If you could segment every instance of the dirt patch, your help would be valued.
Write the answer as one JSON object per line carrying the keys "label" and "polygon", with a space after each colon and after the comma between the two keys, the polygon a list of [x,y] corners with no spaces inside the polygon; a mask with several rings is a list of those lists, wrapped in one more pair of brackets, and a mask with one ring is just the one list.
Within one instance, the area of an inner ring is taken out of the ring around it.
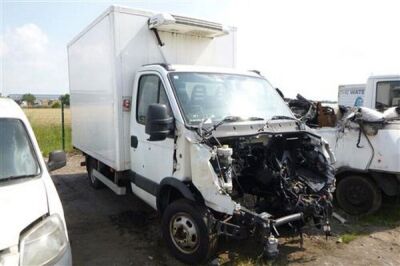
{"label": "dirt patch", "polygon": [[[79,163],[85,159],[81,156],[76,154],[68,156],[68,163],[66,167],[53,173],[53,178],[63,203],[71,245],[74,265],[183,265],[169,254],[163,241],[160,229],[160,219],[155,212],[142,201],[132,194],[121,196],[116,195],[107,188],[95,190],[89,186],[85,169]],[[260,257],[262,250],[262,246],[253,240],[237,241],[221,239],[217,256],[217,260],[213,260],[214,263],[218,262],[224,265],[295,265],[299,264],[316,265],[400,265],[400,226],[367,226],[354,219],[349,225],[342,225],[334,220],[332,225],[333,236],[326,240],[324,234],[312,227],[304,228],[304,245],[300,247],[300,236],[291,234],[289,229],[280,232],[284,235],[279,239],[281,253],[278,259],[271,261],[266,261]],[[357,232],[354,238],[346,244],[341,239],[343,234]]]}

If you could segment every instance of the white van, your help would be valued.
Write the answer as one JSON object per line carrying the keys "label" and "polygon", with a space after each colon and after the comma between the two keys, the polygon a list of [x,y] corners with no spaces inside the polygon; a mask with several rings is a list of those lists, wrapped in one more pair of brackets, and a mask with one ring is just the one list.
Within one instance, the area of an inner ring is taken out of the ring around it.
{"label": "white van", "polygon": [[65,152],[51,152],[47,165],[43,159],[31,127],[25,115],[18,105],[12,99],[0,98],[0,211],[1,215],[0,222],[0,265],[72,265],[71,254],[62,205],[57,192],[48,171],[54,170],[65,166],[66,160]]}

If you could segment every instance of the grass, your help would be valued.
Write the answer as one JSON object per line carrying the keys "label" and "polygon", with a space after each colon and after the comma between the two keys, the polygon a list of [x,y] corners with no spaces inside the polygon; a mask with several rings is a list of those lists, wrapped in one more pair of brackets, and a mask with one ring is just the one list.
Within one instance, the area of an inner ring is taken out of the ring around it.
{"label": "grass", "polygon": [[343,243],[347,244],[354,240],[361,235],[363,234],[356,232],[352,232],[350,233],[346,233],[341,235],[340,238],[342,242]]}
{"label": "grass", "polygon": [[[24,109],[25,114],[30,122],[43,155],[46,156],[53,150],[62,150],[61,115],[61,109],[51,109],[45,108],[40,109],[30,108],[28,109]],[[71,114],[69,109],[64,109],[65,129],[65,151],[69,152],[72,151],[71,134]]]}
{"label": "grass", "polygon": [[396,202],[388,202],[381,207],[376,213],[359,217],[356,223],[358,228],[353,231],[345,233],[340,236],[341,242],[347,244],[354,240],[360,236],[368,234],[370,230],[374,231],[376,227],[381,228],[392,228],[400,226],[400,203]]}
{"label": "grass", "polygon": [[374,214],[365,216],[360,218],[360,222],[361,224],[366,226],[370,225],[388,227],[395,227],[400,225],[400,203],[396,203],[390,202],[392,203],[385,204]]}

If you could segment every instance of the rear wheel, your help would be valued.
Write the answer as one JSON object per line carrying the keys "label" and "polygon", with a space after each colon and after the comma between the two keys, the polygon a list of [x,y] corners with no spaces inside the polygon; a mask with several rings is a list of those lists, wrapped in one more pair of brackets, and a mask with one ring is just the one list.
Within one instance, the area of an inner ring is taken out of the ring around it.
{"label": "rear wheel", "polygon": [[373,180],[368,177],[364,176],[353,175],[351,176],[346,176],[338,183],[336,193],[336,198],[339,205],[344,211],[352,215],[369,214],[373,213],[379,209],[381,205],[382,201],[382,193]]}
{"label": "rear wheel", "polygon": [[178,259],[191,265],[200,263],[206,261],[214,253],[217,243],[217,235],[210,231],[209,227],[209,215],[206,208],[196,205],[195,203],[185,199],[181,199],[171,203],[166,209],[163,214],[162,221],[162,230],[164,239],[171,253]]}
{"label": "rear wheel", "polygon": [[104,184],[96,178],[93,174],[93,170],[97,168],[97,164],[96,160],[88,156],[86,158],[86,165],[88,176],[89,183],[93,188],[98,189],[104,187]]}

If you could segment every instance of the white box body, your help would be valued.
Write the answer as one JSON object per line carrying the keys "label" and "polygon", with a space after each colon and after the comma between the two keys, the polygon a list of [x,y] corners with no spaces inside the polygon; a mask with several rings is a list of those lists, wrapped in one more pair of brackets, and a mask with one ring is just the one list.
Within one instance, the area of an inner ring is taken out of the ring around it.
{"label": "white box body", "polygon": [[[212,38],[193,35],[159,31],[161,39],[164,44],[161,51],[154,33],[148,27],[148,19],[158,13],[112,6],[99,17],[74,39],[68,44],[69,83],[71,98],[72,128],[72,140],[73,146],[118,171],[128,170],[130,166],[130,158],[129,153],[130,145],[129,128],[130,112],[123,111],[123,99],[131,99],[134,80],[136,71],[144,64],[161,63],[227,67],[234,68],[236,63],[236,28],[228,28],[228,35]],[[135,108],[136,100],[132,99],[132,108]]]}
{"label": "white box body", "polygon": [[362,107],[360,106],[365,106],[365,104],[366,84],[353,84],[349,85],[340,85],[338,91],[338,105],[343,106],[347,106],[352,107],[357,106]]}

